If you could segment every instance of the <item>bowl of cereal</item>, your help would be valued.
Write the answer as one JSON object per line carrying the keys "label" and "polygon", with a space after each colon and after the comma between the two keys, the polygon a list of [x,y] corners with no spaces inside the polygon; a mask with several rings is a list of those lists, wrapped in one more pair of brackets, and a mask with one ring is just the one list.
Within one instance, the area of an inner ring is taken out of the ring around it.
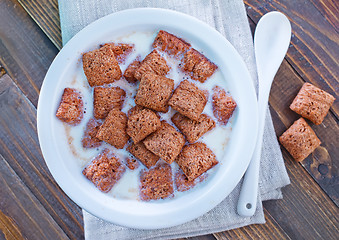
{"label": "bowl of cereal", "polygon": [[124,226],[143,229],[155,229],[175,226],[197,218],[213,208],[231,193],[245,172],[254,149],[257,124],[257,108],[255,91],[249,74],[244,62],[230,43],[218,32],[204,23],[190,16],[170,10],[143,8],[122,11],[103,17],[84,28],[67,43],[54,60],[47,73],[41,89],[38,106],[38,132],[41,149],[47,165],[55,180],[67,195],[81,207],[99,218]]}

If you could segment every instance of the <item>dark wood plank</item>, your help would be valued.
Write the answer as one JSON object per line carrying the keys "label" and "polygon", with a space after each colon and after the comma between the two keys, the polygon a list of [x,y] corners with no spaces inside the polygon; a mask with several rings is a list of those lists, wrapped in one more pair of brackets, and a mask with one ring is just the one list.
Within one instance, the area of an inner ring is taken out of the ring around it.
{"label": "dark wood plank", "polygon": [[41,0],[37,1],[33,0],[17,0],[23,7],[26,11],[33,19],[45,33],[57,48],[60,49],[62,48],[62,40],[61,35],[60,22],[58,10],[58,4],[57,0],[50,1],[48,0]]}
{"label": "dark wood plank", "polygon": [[314,5],[321,13],[325,18],[332,26],[338,33],[339,31],[339,6],[338,1],[328,0],[311,0]]}
{"label": "dark wood plank", "polygon": [[41,204],[23,183],[13,170],[8,164],[4,158],[0,155],[0,189],[1,195],[7,197],[2,197],[0,205],[0,228],[7,240],[8,239],[69,239],[57,223],[52,218]]}
{"label": "dark wood plank", "polygon": [[2,0],[0,3],[0,31],[1,35],[0,48],[0,63],[6,70],[6,71],[32,103],[36,106],[38,100],[39,90],[47,70],[58,51],[56,47],[51,42],[21,6],[14,0]]}
{"label": "dark wood plank", "polygon": [[49,172],[40,151],[37,134],[36,123],[36,110],[34,107],[22,93],[8,76],[4,75],[0,80],[0,122],[1,126],[0,131],[0,153],[6,160],[19,177],[63,230],[70,239],[79,239],[83,238],[83,223],[81,209],[66,196],[58,186]]}
{"label": "dark wood plank", "polygon": [[[339,36],[336,30],[331,23],[326,20],[318,9],[313,4],[311,0],[303,1],[275,0],[271,1],[261,0],[245,0],[248,15],[256,24],[262,15],[270,11],[279,11],[285,14],[291,22],[293,32],[290,47],[286,58],[291,65],[303,80],[310,82],[335,96],[338,96],[339,90],[339,86],[338,82],[339,76],[339,65],[338,61],[339,57]],[[327,11],[327,18],[336,19],[339,15],[338,8],[331,8],[331,11]],[[331,109],[338,119],[339,113],[339,100],[338,97]],[[326,6],[332,5],[336,6],[336,0],[332,1],[328,0]]]}

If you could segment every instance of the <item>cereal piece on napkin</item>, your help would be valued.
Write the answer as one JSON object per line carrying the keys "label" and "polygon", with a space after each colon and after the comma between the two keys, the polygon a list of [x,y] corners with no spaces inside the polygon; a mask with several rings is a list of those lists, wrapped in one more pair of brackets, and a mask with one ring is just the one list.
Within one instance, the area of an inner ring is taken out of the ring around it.
{"label": "cereal piece on napkin", "polygon": [[279,137],[279,141],[292,156],[296,161],[302,161],[310,154],[319,146],[320,146],[321,142],[318,138],[315,133],[312,129],[303,118],[296,121]]}
{"label": "cereal piece on napkin", "polygon": [[171,79],[151,73],[147,73],[142,76],[137,93],[135,99],[135,103],[142,106],[155,110],[155,111],[166,112],[168,111],[168,101],[171,96],[172,92],[174,88],[174,81]]}
{"label": "cereal piece on napkin", "polygon": [[94,148],[99,147],[102,143],[96,136],[97,133],[99,129],[102,124],[102,121],[93,118],[89,120],[86,126],[86,127],[83,138],[82,139],[82,146],[85,148]]}
{"label": "cereal piece on napkin", "polygon": [[118,63],[112,50],[109,46],[104,46],[100,48],[83,54],[83,68],[89,84],[91,87],[98,86],[111,83],[118,80],[122,77],[122,73]]}
{"label": "cereal piece on napkin", "polygon": [[172,126],[165,121],[161,121],[161,127],[157,131],[153,133],[144,140],[144,145],[145,143],[146,148],[170,164],[173,162],[178,155],[185,144],[185,140],[184,136],[180,133]]}
{"label": "cereal piece on napkin", "polygon": [[185,52],[189,49],[191,45],[182,39],[177,37],[174,35],[162,30],[160,30],[157,35],[154,41],[152,46],[161,50],[161,51],[165,51],[170,54],[175,55],[181,54]]}
{"label": "cereal piece on napkin", "polygon": [[127,151],[128,151],[135,157],[139,160],[148,168],[149,168],[155,165],[159,159],[159,157],[148,150],[142,142],[136,143],[138,144],[133,143],[127,147]]}
{"label": "cereal piece on napkin", "polygon": [[126,80],[130,83],[132,83],[132,84],[137,82],[138,81],[134,76],[135,72],[140,66],[140,61],[137,59],[133,61],[126,69],[123,75]]}
{"label": "cereal piece on napkin", "polygon": [[203,174],[198,177],[192,181],[189,181],[188,179],[181,169],[179,169],[175,174],[175,184],[177,191],[182,192],[187,191],[193,188],[197,183],[201,182],[206,178],[206,174]]}
{"label": "cereal piece on napkin", "polygon": [[203,91],[202,91],[192,83],[184,79],[175,90],[173,94],[168,103],[172,108],[191,119],[197,121],[202,113],[207,102],[206,96]]}
{"label": "cereal piece on napkin", "polygon": [[176,113],[171,119],[172,121],[176,126],[184,135],[189,143],[193,143],[196,141],[207,132],[214,128],[215,127],[215,123],[212,118],[205,114],[201,114],[198,120],[199,121],[195,121],[190,119],[179,113]]}
{"label": "cereal piece on napkin", "polygon": [[136,79],[140,81],[142,77],[145,73],[153,73],[157,75],[164,76],[169,72],[170,68],[167,64],[164,58],[155,50],[153,50],[150,54],[149,53],[141,63],[139,68],[135,71],[134,76]]}
{"label": "cereal piece on napkin", "polygon": [[214,115],[221,124],[226,125],[231,117],[237,105],[233,98],[230,95],[226,94],[225,90],[219,87],[220,86],[216,86],[213,88],[212,103],[213,109],[213,113]]}
{"label": "cereal piece on napkin", "polygon": [[304,83],[304,84],[290,106],[290,109],[301,115],[301,116],[310,120],[317,125],[321,124],[328,112],[335,99],[332,95],[320,89],[309,83]]}
{"label": "cereal piece on napkin", "polygon": [[76,89],[70,88],[65,88],[58,108],[56,113],[56,117],[62,121],[71,125],[76,125],[80,123],[83,117],[83,102],[81,94]]}
{"label": "cereal piece on napkin", "polygon": [[145,201],[163,199],[173,196],[174,188],[173,190],[172,170],[170,165],[166,164],[160,164],[149,170],[143,170],[140,175],[140,196],[141,200]]}
{"label": "cereal piece on napkin", "polygon": [[176,161],[185,174],[189,181],[192,181],[211,168],[217,164],[218,162],[214,153],[203,143],[198,142],[193,144],[184,146]]}
{"label": "cereal piece on napkin", "polygon": [[138,168],[139,166],[139,162],[133,157],[129,157],[126,159],[126,163],[127,167],[131,170],[134,170]]}
{"label": "cereal piece on napkin", "polygon": [[94,117],[98,119],[102,119],[106,118],[111,109],[115,108],[121,110],[123,105],[126,94],[124,90],[118,87],[96,87],[95,86],[93,95],[94,103],[93,101],[94,109]]}
{"label": "cereal piece on napkin", "polygon": [[182,67],[184,71],[188,72],[193,80],[197,80],[203,83],[204,82],[211,76],[212,76],[218,67],[212,62],[202,54],[196,50],[192,48],[190,50],[186,52],[182,61]]}
{"label": "cereal piece on napkin", "polygon": [[128,141],[129,137],[126,132],[127,122],[127,118],[126,114],[122,112],[117,109],[112,109],[109,113],[103,124],[101,126],[96,136],[97,138],[106,142],[110,144],[119,149],[122,149]]}
{"label": "cereal piece on napkin", "polygon": [[84,169],[82,173],[86,176],[86,178],[93,182],[93,183],[100,191],[108,193],[121,177],[125,171],[125,168],[121,161],[111,152],[107,149],[104,149],[102,153],[101,153],[86,167]]}
{"label": "cereal piece on napkin", "polygon": [[134,44],[116,43],[107,43],[103,45],[111,48],[113,52],[115,57],[120,64],[125,62],[126,58],[134,49]]}
{"label": "cereal piece on napkin", "polygon": [[148,109],[144,109],[134,114],[130,114],[128,117],[127,128],[127,133],[132,139],[134,143],[137,143],[155,131],[159,128],[161,124],[160,120],[156,114],[152,110]]}

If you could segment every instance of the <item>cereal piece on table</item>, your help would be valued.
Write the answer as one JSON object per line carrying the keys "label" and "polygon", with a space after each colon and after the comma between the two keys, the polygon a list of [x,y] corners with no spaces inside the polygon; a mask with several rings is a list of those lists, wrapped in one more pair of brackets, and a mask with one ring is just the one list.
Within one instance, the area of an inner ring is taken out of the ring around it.
{"label": "cereal piece on table", "polygon": [[212,76],[218,67],[212,62],[202,54],[193,48],[186,52],[182,61],[182,67],[184,71],[188,72],[193,80],[197,80],[203,83],[204,82],[211,76]]}
{"label": "cereal piece on table", "polygon": [[83,68],[89,84],[91,87],[98,86],[114,82],[114,81],[118,80],[122,77],[122,73],[117,60],[116,59],[112,50],[109,46],[104,46],[100,48],[83,54]]}
{"label": "cereal piece on table", "polygon": [[147,73],[142,76],[137,93],[135,99],[135,103],[142,106],[155,110],[155,111],[166,112],[168,111],[168,100],[170,99],[172,92],[174,88],[174,81],[171,79],[151,73]]}
{"label": "cereal piece on table", "polygon": [[82,173],[86,176],[86,178],[93,182],[94,185],[101,191],[106,193],[109,192],[121,177],[125,171],[125,168],[121,161],[111,152],[107,149],[104,149],[102,153],[101,153],[86,167],[84,169]]}
{"label": "cereal piece on table", "polygon": [[124,63],[126,59],[126,58],[134,49],[134,44],[116,43],[107,43],[103,45],[111,48],[113,52],[116,59],[117,59],[118,63]]}
{"label": "cereal piece on table", "polygon": [[221,124],[226,125],[231,117],[237,105],[233,98],[230,95],[226,94],[225,90],[218,86],[217,86],[213,88],[212,103],[213,109],[213,113],[214,115]]}
{"label": "cereal piece on table", "polygon": [[127,166],[130,170],[134,170],[138,168],[139,167],[139,163],[138,163],[137,159],[133,158],[134,157],[130,157],[126,159],[126,164]]}
{"label": "cereal piece on table", "polygon": [[279,137],[279,141],[292,156],[296,161],[302,161],[310,154],[319,146],[320,146],[321,142],[318,138],[315,133],[312,129],[306,122],[303,118],[296,121]]}
{"label": "cereal piece on table", "polygon": [[83,138],[82,139],[82,146],[85,148],[94,148],[99,147],[102,143],[96,136],[97,133],[99,129],[102,124],[102,121],[93,118],[89,120],[86,126],[86,127]]}
{"label": "cereal piece on table", "polygon": [[317,125],[321,124],[328,112],[335,99],[332,95],[320,89],[309,83],[304,83],[304,84],[290,106],[290,109],[301,115],[301,116],[310,120]]}
{"label": "cereal piece on table", "polygon": [[121,110],[123,105],[126,94],[124,90],[118,87],[96,87],[95,86],[93,95],[94,103],[94,117],[98,119],[102,119],[106,118],[111,109],[115,108]]}
{"label": "cereal piece on table", "polygon": [[175,90],[173,94],[168,103],[172,108],[191,119],[197,121],[202,113],[207,102],[206,96],[203,91],[202,91],[192,83],[184,79]]}
{"label": "cereal piece on table", "polygon": [[151,169],[141,171],[140,178],[140,196],[141,200],[145,201],[163,199],[173,196],[174,188],[173,190],[172,170],[170,165],[166,164],[160,164]]}
{"label": "cereal piece on table", "polygon": [[65,88],[58,108],[56,113],[56,117],[62,121],[71,125],[76,125],[80,123],[83,117],[83,110],[84,110],[82,97],[79,92],[75,89],[71,88]]}
{"label": "cereal piece on table", "polygon": [[185,174],[189,181],[192,181],[211,168],[217,164],[218,162],[214,153],[203,143],[198,142],[193,144],[184,146],[176,161]]}
{"label": "cereal piece on table", "polygon": [[154,41],[152,46],[161,50],[161,51],[165,51],[170,54],[175,55],[181,54],[185,52],[189,49],[191,45],[182,39],[177,37],[174,35],[162,30],[160,30],[157,35]]}
{"label": "cereal piece on table", "polygon": [[175,184],[177,191],[182,192],[187,191],[191,189],[198,183],[203,181],[206,177],[205,173],[201,175],[192,181],[189,181],[188,179],[181,169],[179,169],[175,174]]}
{"label": "cereal piece on table", "polygon": [[140,61],[138,60],[134,60],[126,69],[123,75],[126,80],[130,83],[136,83],[138,81],[134,76],[135,71],[140,67]]}
{"label": "cereal piece on table", "polygon": [[179,154],[185,143],[185,137],[180,133],[172,126],[165,121],[161,121],[161,126],[158,130],[146,138],[143,142],[148,150],[149,150],[170,164],[172,163]]}
{"label": "cereal piece on table", "polygon": [[150,134],[157,130],[160,127],[161,123],[159,118],[158,117],[152,110],[148,109],[144,109],[140,111],[135,113],[128,116],[127,129],[127,133],[132,139],[134,143],[137,143],[142,140]]}
{"label": "cereal piece on table", "polygon": [[135,157],[139,160],[148,168],[149,168],[155,165],[159,159],[159,157],[148,150],[142,142],[136,143],[138,144],[133,143],[127,147],[127,151],[128,151]]}
{"label": "cereal piece on table", "polygon": [[134,76],[139,82],[144,74],[149,72],[153,73],[157,75],[164,76],[168,73],[170,69],[165,60],[156,50],[153,50],[150,54],[149,53],[141,63],[139,68],[135,71]]}
{"label": "cereal piece on table", "polygon": [[176,113],[171,119],[172,121],[176,126],[183,134],[186,138],[189,143],[193,143],[196,141],[207,132],[214,128],[215,127],[215,123],[212,118],[205,114],[201,114],[198,120],[199,121],[195,121],[190,119],[179,113]]}
{"label": "cereal piece on table", "polygon": [[127,118],[126,114],[116,109],[112,109],[109,113],[103,124],[100,127],[96,136],[97,138],[106,142],[112,145],[118,149],[122,149],[128,141],[129,137],[126,132],[127,122]]}

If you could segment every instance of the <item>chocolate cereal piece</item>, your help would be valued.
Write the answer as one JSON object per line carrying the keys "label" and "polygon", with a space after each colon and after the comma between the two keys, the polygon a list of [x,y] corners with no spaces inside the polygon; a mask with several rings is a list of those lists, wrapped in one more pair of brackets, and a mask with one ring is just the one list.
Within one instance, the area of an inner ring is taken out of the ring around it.
{"label": "chocolate cereal piece", "polygon": [[173,186],[172,173],[171,166],[167,164],[160,164],[155,167],[151,169],[141,171],[140,178],[140,196],[141,200],[145,201],[163,199],[173,196],[174,191]]}
{"label": "chocolate cereal piece", "polygon": [[135,72],[140,66],[140,61],[136,59],[136,60],[133,61],[126,69],[123,75],[124,77],[128,82],[133,84],[137,82],[138,81],[134,76]]}
{"label": "chocolate cereal piece", "polygon": [[198,142],[190,145],[187,145],[183,148],[176,161],[180,167],[183,171],[189,181],[192,181],[211,168],[217,164],[219,164],[214,153],[203,143]]}
{"label": "chocolate cereal piece", "polygon": [[156,50],[153,50],[150,54],[149,53],[141,63],[139,68],[135,71],[134,76],[136,79],[140,81],[142,77],[145,73],[153,73],[157,75],[164,76],[168,73],[170,69],[165,60]]}
{"label": "chocolate cereal piece", "polygon": [[161,123],[159,118],[158,117],[152,110],[148,109],[144,109],[134,114],[129,115],[127,125],[127,133],[132,139],[134,143],[137,143],[142,140],[150,134],[157,130],[160,127]]}
{"label": "chocolate cereal piece", "polygon": [[117,109],[112,109],[109,113],[107,117],[101,127],[100,127],[96,136],[97,138],[106,142],[110,144],[119,149],[122,149],[128,141],[129,137],[126,132],[127,122],[127,118],[126,114],[122,112]]}
{"label": "chocolate cereal piece", "polygon": [[124,90],[118,87],[96,87],[95,86],[93,95],[94,103],[94,117],[98,119],[102,119],[106,118],[110,110],[114,108],[121,110],[126,94]]}
{"label": "chocolate cereal piece", "polygon": [[58,108],[56,113],[56,117],[62,121],[71,125],[76,125],[80,123],[83,117],[83,112],[84,110],[82,97],[79,92],[75,89],[71,88],[65,88]]}
{"label": "chocolate cereal piece", "polygon": [[207,132],[214,128],[215,127],[215,123],[212,118],[205,114],[201,114],[197,122],[188,118],[179,113],[176,113],[171,119],[172,121],[175,125],[184,135],[189,143],[193,143],[196,141]]}
{"label": "chocolate cereal piece", "polygon": [[121,78],[122,74],[121,70],[113,52],[110,46],[104,46],[100,48],[83,54],[83,68],[89,84],[91,87],[98,86],[111,83]]}
{"label": "chocolate cereal piece", "polygon": [[149,168],[155,165],[159,159],[159,157],[147,149],[143,143],[143,142],[136,143],[138,144],[133,143],[127,147],[127,151],[128,151],[135,157],[139,160],[148,168]]}
{"label": "chocolate cereal piece", "polygon": [[303,160],[310,154],[319,146],[320,146],[321,142],[318,138],[315,133],[312,129],[306,122],[303,118],[296,121],[279,137],[279,141],[292,156],[298,162]]}
{"label": "chocolate cereal piece", "polygon": [[193,80],[197,80],[203,83],[204,82],[211,76],[213,75],[217,68],[217,66],[202,54],[196,50],[192,48],[190,50],[186,52],[182,61],[182,67],[184,71],[188,72]]}
{"label": "chocolate cereal piece", "polygon": [[185,137],[180,133],[172,126],[165,121],[161,121],[161,126],[158,130],[146,138],[144,141],[146,148],[170,164],[172,163],[179,154],[185,143]]}
{"label": "chocolate cereal piece", "polygon": [[168,101],[171,96],[172,92],[174,88],[174,80],[151,73],[147,73],[142,76],[137,93],[135,99],[135,103],[142,106],[155,110],[155,111],[166,112],[168,111]]}
{"label": "chocolate cereal piece", "polygon": [[207,102],[206,96],[203,91],[202,91],[192,83],[184,79],[175,90],[173,94],[168,103],[172,108],[191,119],[197,121],[202,113]]}
{"label": "chocolate cereal piece", "polygon": [[83,138],[82,139],[82,146],[85,148],[95,148],[101,146],[102,142],[96,136],[97,133],[102,123],[102,121],[93,118],[89,120],[86,126],[86,127]]}
{"label": "chocolate cereal piece", "polygon": [[226,94],[225,90],[218,86],[217,86],[213,88],[212,102],[213,112],[214,116],[217,118],[218,122],[224,125],[226,125],[231,117],[237,105],[236,103],[230,95]]}
{"label": "chocolate cereal piece", "polygon": [[107,43],[103,45],[111,48],[113,52],[115,57],[120,64],[125,62],[126,58],[134,49],[134,44],[116,43]]}
{"label": "chocolate cereal piece", "polygon": [[290,106],[290,109],[301,115],[301,116],[310,120],[317,125],[321,124],[328,112],[335,99],[332,95],[320,89],[309,83],[304,83],[304,84]]}
{"label": "chocolate cereal piece", "polygon": [[162,30],[160,30],[155,39],[153,43],[153,47],[156,48],[160,49],[161,51],[165,51],[170,54],[175,55],[181,54],[185,52],[189,49],[191,45],[182,39],[177,37],[174,35]]}
{"label": "chocolate cereal piece", "polygon": [[179,169],[175,174],[175,184],[177,191],[182,192],[187,191],[193,188],[197,183],[201,182],[206,178],[206,174],[203,174],[198,177],[192,181],[189,181],[188,179],[181,169]]}
{"label": "chocolate cereal piece", "polygon": [[107,149],[104,149],[102,153],[101,153],[84,169],[82,173],[86,176],[86,178],[93,182],[94,185],[101,191],[106,193],[109,192],[121,177],[125,171],[125,167],[117,157],[111,152]]}
{"label": "chocolate cereal piece", "polygon": [[133,158],[134,157],[130,157],[126,159],[126,165],[130,170],[134,170],[138,168],[139,167],[139,163],[138,163],[137,159]]}

